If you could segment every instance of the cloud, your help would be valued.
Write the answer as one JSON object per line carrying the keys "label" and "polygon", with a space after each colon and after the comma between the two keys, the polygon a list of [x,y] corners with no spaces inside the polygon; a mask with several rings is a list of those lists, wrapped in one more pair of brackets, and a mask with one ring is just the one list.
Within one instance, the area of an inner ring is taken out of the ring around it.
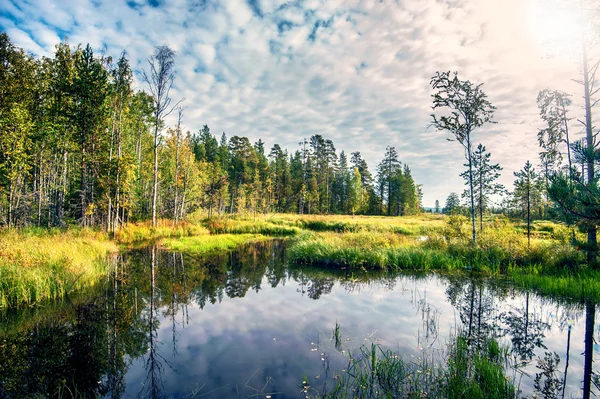
{"label": "cloud", "polygon": [[[460,77],[481,84],[497,110],[497,124],[483,128],[474,134],[475,141],[486,145],[494,160],[504,166],[503,183],[512,185],[512,172],[522,167],[527,159],[537,162],[536,133],[540,124],[535,100],[538,91],[548,86],[571,92],[579,100],[581,89],[569,80],[578,77],[577,63],[568,52],[548,59],[549,48],[540,44],[540,34],[531,31],[540,17],[536,0],[443,1],[435,0],[397,2],[241,0],[223,1],[130,1],[126,2],[71,0],[57,2],[14,0],[0,4],[0,29],[6,30],[15,44],[38,55],[50,55],[58,40],[68,37],[71,44],[90,43],[96,52],[105,48],[115,58],[125,49],[136,72],[145,68],[155,45],[168,44],[178,53],[174,100],[185,97],[185,124],[194,132],[207,123],[215,134],[244,135],[255,141],[262,137],[269,148],[276,142],[294,152],[301,138],[320,133],[334,141],[338,151],[361,151],[373,173],[388,144],[397,147],[401,160],[410,165],[416,182],[423,184],[425,205],[432,205],[437,198],[443,203],[450,191],[462,192],[463,151],[458,144],[445,141],[448,134],[428,128],[431,102],[429,80],[436,71],[457,70]],[[573,113],[581,114],[580,104],[574,104]]]}

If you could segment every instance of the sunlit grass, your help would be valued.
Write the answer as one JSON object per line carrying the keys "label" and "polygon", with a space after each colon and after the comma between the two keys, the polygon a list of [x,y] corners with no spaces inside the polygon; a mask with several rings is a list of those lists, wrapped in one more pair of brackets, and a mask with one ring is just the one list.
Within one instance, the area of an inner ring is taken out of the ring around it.
{"label": "sunlit grass", "polygon": [[21,304],[30,304],[49,299],[57,299],[72,291],[77,291],[94,285],[105,275],[106,256],[118,250],[117,246],[106,238],[105,233],[84,229],[74,229],[65,231],[51,230],[43,233],[38,229],[18,231],[5,231],[0,233],[0,309]]}
{"label": "sunlit grass", "polygon": [[151,222],[130,223],[117,230],[114,235],[114,240],[121,245],[129,246],[143,244],[153,240],[164,238],[184,237],[205,234],[209,233],[208,229],[200,225],[187,222],[181,222],[175,223],[170,220],[163,219],[158,221],[156,227],[152,227]]}
{"label": "sunlit grass", "polygon": [[242,244],[252,242],[262,241],[270,239],[269,237],[257,234],[220,234],[218,235],[205,235],[189,237],[184,237],[176,239],[169,238],[161,240],[161,245],[168,250],[189,253],[204,253],[216,251],[231,250]]}

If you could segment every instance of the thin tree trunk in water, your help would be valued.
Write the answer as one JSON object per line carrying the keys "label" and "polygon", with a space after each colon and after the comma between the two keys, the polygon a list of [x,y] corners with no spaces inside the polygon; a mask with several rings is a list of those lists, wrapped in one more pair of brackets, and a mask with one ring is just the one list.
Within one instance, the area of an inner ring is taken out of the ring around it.
{"label": "thin tree trunk in water", "polygon": [[529,292],[527,292],[526,297],[526,303],[525,318],[524,337],[524,342],[526,343],[528,339],[529,316]]}
{"label": "thin tree trunk in water", "polygon": [[589,299],[586,303],[586,323],[584,347],[584,369],[583,392],[583,399],[589,399],[591,392],[592,372],[594,336],[595,314],[595,303]]}
{"label": "thin tree trunk in water", "polygon": [[471,296],[470,301],[469,320],[468,333],[468,337],[471,338],[472,334],[473,315],[475,296],[475,286],[474,281],[471,281]]}

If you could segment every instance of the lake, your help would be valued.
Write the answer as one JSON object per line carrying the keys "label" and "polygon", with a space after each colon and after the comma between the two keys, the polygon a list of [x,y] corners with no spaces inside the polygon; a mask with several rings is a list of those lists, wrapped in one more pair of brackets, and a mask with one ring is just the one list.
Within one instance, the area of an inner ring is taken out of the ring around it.
{"label": "lake", "polygon": [[[74,397],[270,398],[311,398],[332,387],[339,375],[347,371],[348,355],[359,356],[361,346],[375,344],[394,351],[408,362],[440,362],[447,352],[448,342],[461,330],[473,337],[494,336],[508,348],[506,359],[507,374],[514,377],[522,396],[532,396],[538,359],[548,352],[555,352],[561,357],[556,377],[563,380],[568,359],[564,397],[582,397],[586,327],[599,340],[595,305],[562,303],[517,290],[504,282],[436,274],[420,275],[332,271],[286,263],[284,241],[277,240],[244,246],[233,252],[201,256],[169,252],[151,247],[121,254],[110,262],[110,277],[89,292],[32,308],[6,311],[0,315],[0,397],[13,398],[46,396],[70,398]],[[599,347],[594,343],[593,356],[598,358]],[[337,325],[340,333],[337,342],[333,337]]]}

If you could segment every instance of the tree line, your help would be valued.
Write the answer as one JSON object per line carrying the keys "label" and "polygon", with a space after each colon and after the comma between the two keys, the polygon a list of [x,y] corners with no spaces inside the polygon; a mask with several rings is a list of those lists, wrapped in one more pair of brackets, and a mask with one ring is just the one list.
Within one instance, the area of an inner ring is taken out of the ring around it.
{"label": "tree line", "polygon": [[[181,102],[172,102],[170,92],[175,76],[176,53],[166,46],[158,46],[141,75],[148,90],[135,90],[133,83],[133,72],[125,51],[117,58],[95,54],[90,46],[72,46],[66,41],[58,44],[52,57],[35,57],[14,46],[6,33],[0,33],[0,226],[63,226],[72,222],[87,226],[103,226],[112,232],[125,222],[162,218],[183,219],[191,212],[200,211],[212,216],[236,213],[296,212],[302,214],[370,214],[403,215],[418,213],[421,209],[422,187],[414,182],[409,165],[401,162],[394,147],[388,147],[373,176],[360,152],[337,152],[333,141],[317,134],[301,140],[297,148],[290,151],[275,143],[269,150],[261,139],[252,144],[247,137],[213,134],[206,124],[198,132],[182,131],[185,108]],[[165,118],[172,113],[178,117],[176,126],[165,126]]]}

